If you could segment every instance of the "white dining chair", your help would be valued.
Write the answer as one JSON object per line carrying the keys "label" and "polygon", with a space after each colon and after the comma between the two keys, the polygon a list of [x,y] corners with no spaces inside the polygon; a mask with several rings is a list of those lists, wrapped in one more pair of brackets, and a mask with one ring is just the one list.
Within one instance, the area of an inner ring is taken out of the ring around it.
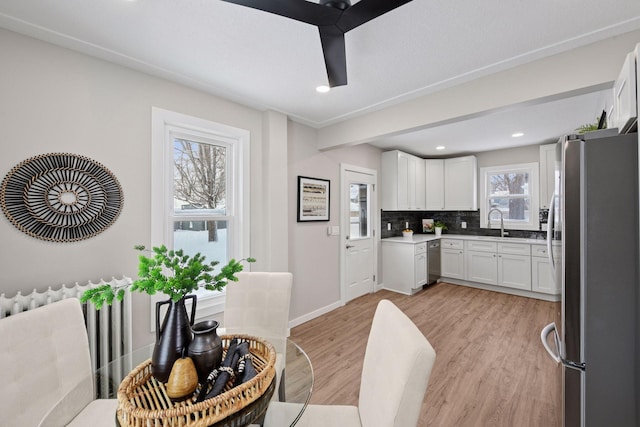
{"label": "white dining chair", "polygon": [[[303,427],[326,427],[330,426],[351,427],[409,427],[417,425],[418,420],[436,354],[429,342],[412,321],[398,308],[388,300],[381,300],[378,305],[373,320],[366,348],[362,371],[358,406],[336,405],[308,405],[296,426]],[[265,418],[264,427],[280,427],[291,424],[287,420],[293,419],[300,410],[300,405],[283,402],[272,402],[269,406]]]}
{"label": "white dining chair", "polygon": [[274,396],[284,400],[284,371],[286,352],[286,341],[289,334],[289,315],[293,275],[288,272],[241,272],[236,275],[239,281],[227,283],[223,327],[219,329],[220,334],[231,334],[235,333],[253,335],[264,338],[275,346],[276,353],[276,361],[275,365],[277,380]]}
{"label": "white dining chair", "polygon": [[116,399],[94,399],[93,372],[91,365],[88,340],[81,304],[76,298],[70,298],[21,313],[0,320],[0,340],[2,348],[0,352],[0,364],[3,368],[0,378],[0,424],[8,426],[31,426],[50,427],[73,426],[110,427],[114,426],[117,403]]}

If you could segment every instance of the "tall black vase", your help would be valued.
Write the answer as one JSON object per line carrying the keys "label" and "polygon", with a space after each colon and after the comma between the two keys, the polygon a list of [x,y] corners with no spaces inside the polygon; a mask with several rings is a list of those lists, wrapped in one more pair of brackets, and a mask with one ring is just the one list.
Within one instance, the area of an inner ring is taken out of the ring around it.
{"label": "tall black vase", "polygon": [[[195,318],[196,305],[197,299],[195,295],[189,295],[175,302],[171,299],[164,301],[156,302],[156,341],[151,361],[152,374],[158,381],[163,382],[167,381],[172,368],[175,361],[180,358],[189,345],[192,339],[191,327]],[[166,304],[170,304],[160,328],[160,307]],[[185,299],[192,299],[191,318],[188,317],[185,304]]]}

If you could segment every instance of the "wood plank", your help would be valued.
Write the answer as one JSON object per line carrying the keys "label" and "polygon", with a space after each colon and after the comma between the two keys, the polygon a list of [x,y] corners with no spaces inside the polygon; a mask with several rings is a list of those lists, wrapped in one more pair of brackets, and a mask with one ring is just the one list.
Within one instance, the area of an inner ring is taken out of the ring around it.
{"label": "wood plank", "polygon": [[439,282],[412,296],[403,295],[384,290],[358,298],[344,306],[292,329],[291,338],[307,352],[313,364],[315,382],[311,403],[357,405],[362,362],[372,318],[379,299],[390,299],[413,320],[435,348],[437,356],[422,409],[419,426],[561,426],[560,394],[561,394],[560,370],[547,355],[539,340],[540,329],[553,320],[559,303],[555,303]]}

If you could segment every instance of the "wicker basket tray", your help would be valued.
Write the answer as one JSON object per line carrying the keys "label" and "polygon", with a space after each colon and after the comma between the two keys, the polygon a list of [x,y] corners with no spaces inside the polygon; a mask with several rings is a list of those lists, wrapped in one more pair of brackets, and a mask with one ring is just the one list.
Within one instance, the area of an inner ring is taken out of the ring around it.
{"label": "wicker basket tray", "polygon": [[180,402],[172,402],[166,393],[165,385],[159,382],[152,376],[150,359],[137,366],[121,383],[117,393],[118,407],[116,415],[120,427],[176,426],[203,427],[212,425],[239,411],[259,398],[270,387],[275,375],[275,350],[271,344],[257,337],[246,335],[222,335],[222,342],[225,354],[231,340],[235,338],[249,342],[250,351],[253,356],[252,362],[258,374],[249,381],[236,387],[229,383],[225,392],[213,398],[194,404],[190,399]]}

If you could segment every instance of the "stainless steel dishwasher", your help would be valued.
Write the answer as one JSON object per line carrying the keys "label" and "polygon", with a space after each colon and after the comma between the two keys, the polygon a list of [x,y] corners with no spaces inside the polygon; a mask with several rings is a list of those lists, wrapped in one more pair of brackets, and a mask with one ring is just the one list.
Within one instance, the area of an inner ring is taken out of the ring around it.
{"label": "stainless steel dishwasher", "polygon": [[440,240],[435,240],[428,242],[428,273],[427,284],[431,284],[436,282],[440,278],[441,270],[441,265]]}

